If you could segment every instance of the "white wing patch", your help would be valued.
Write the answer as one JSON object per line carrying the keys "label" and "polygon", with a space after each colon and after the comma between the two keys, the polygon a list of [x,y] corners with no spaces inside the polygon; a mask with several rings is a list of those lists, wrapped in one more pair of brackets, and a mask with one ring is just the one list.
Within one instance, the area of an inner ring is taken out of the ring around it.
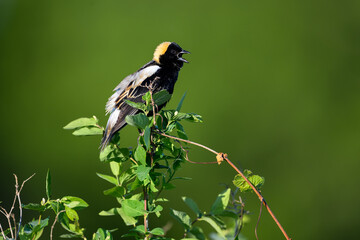
{"label": "white wing patch", "polygon": [[116,110],[112,112],[108,120],[107,127],[109,129],[111,129],[116,123],[118,119],[120,112],[119,108],[118,110],[117,108]]}
{"label": "white wing patch", "polygon": [[[106,114],[110,113],[114,111],[116,105],[116,101],[121,94],[125,91],[127,87],[131,84],[131,87],[135,87],[139,85],[146,79],[156,73],[160,67],[156,65],[152,65],[145,68],[128,76],[122,80],[118,86],[114,89],[115,93],[109,98],[107,103],[106,106]],[[112,114],[110,117],[111,118]]]}
{"label": "white wing patch", "polygon": [[135,73],[135,80],[132,85],[132,86],[136,86],[140,84],[147,78],[153,75],[160,67],[156,65],[155,65],[144,68],[140,71]]}

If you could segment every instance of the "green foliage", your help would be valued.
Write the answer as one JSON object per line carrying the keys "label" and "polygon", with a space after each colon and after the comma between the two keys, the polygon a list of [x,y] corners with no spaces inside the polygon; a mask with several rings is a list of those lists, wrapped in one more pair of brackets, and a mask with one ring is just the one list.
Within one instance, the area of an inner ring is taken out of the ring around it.
{"label": "green foliage", "polygon": [[92,240],[111,240],[113,239],[111,234],[110,231],[102,229],[103,228],[99,228],[96,233],[93,234]]}
{"label": "green foliage", "polygon": [[48,227],[49,220],[47,217],[46,219],[40,220],[34,220],[34,219],[30,222],[24,225],[24,227],[22,227],[19,233],[19,239],[21,240],[25,240],[32,239],[36,240],[40,238],[42,236],[43,230],[47,225]]}
{"label": "green foliage", "polygon": [[[243,174],[245,175],[252,184],[257,190],[261,190],[260,189],[264,183],[265,179],[262,177],[258,175],[254,175],[250,170],[244,170]],[[250,185],[240,176],[242,175],[236,175],[233,181],[233,184],[240,189],[241,192],[252,191],[252,189]]]}
{"label": "green foliage", "polygon": [[[81,238],[86,239],[84,235],[84,228],[81,228],[79,224],[79,216],[77,211],[89,206],[84,200],[78,197],[70,196],[66,196],[56,199],[52,199],[52,191],[50,170],[48,170],[46,177],[46,193],[47,201],[44,197],[40,203],[30,203],[21,205],[20,208],[35,211],[40,215],[31,221],[20,226],[18,233],[14,233],[15,228],[9,224],[11,226],[3,232],[7,240],[9,235],[16,235],[15,239],[19,238],[21,240],[28,240],[39,239],[43,234],[44,228],[50,225],[49,222],[53,217],[53,225],[57,222],[69,233],[59,236],[65,238]],[[51,216],[41,219],[45,214],[48,215],[52,212],[54,213],[52,218]],[[69,126],[77,127],[76,122]],[[20,203],[20,196],[16,194],[16,196]],[[15,216],[13,216],[14,224],[15,226]],[[1,236],[0,239],[4,239]],[[82,124],[84,121],[81,121]]]}
{"label": "green foliage", "polygon": [[135,115],[130,115],[126,116],[126,121],[129,125],[134,126],[140,129],[145,129],[145,128],[150,122],[148,118],[142,113]]}
{"label": "green foliage", "polygon": [[85,136],[98,135],[102,135],[103,133],[104,128],[100,127],[98,124],[98,119],[94,116],[91,118],[80,118],[73,121],[68,124],[63,128],[69,130],[74,130],[73,135],[78,136]]}
{"label": "green foliage", "polygon": [[[156,124],[154,127],[154,119],[152,101],[158,106],[169,100],[170,96],[165,90],[152,95],[148,93],[143,96],[144,103],[126,101],[127,104],[143,112],[133,116],[127,116],[126,120],[129,125],[138,128],[140,132],[138,144],[133,151],[129,148],[120,148],[121,143],[119,137],[112,141],[100,154],[100,160],[109,162],[112,175],[96,173],[99,177],[113,185],[113,187],[104,191],[104,195],[115,197],[119,205],[105,211],[100,211],[99,216],[120,216],[125,224],[129,226],[135,226],[123,237],[130,237],[136,239],[169,239],[162,236],[165,232],[160,228],[155,228],[151,230],[146,226],[136,224],[144,222],[140,218],[148,218],[152,215],[161,216],[162,206],[158,204],[167,200],[159,196],[165,191],[175,188],[173,181],[181,179],[186,180],[191,178],[174,176],[181,167],[182,163],[186,161],[186,153],[182,144],[159,133],[164,133],[170,135],[174,133],[180,138],[188,139],[187,135],[181,122],[185,120],[196,123],[202,122],[202,117],[196,114],[180,112],[185,97],[185,93],[175,110],[163,110],[156,114],[155,119]],[[241,204],[234,205],[233,193],[229,187],[218,195],[208,213],[201,211],[195,201],[187,197],[182,198],[186,205],[195,213],[196,217],[192,219],[188,213],[172,209],[171,214],[184,228],[185,239],[207,239],[201,227],[193,225],[198,222],[206,222],[212,227],[218,236],[224,238],[230,231],[233,236],[238,236],[238,231],[242,225],[242,219],[245,213]],[[232,204],[232,208],[227,207]]]}
{"label": "green foliage", "polygon": [[196,214],[196,218],[192,218],[186,213],[172,209],[171,214],[177,221],[181,223],[184,228],[184,235],[192,238],[190,239],[207,239],[202,228],[196,225],[197,222],[205,222],[213,228],[219,238],[217,239],[236,239],[243,224],[242,219],[246,213],[243,209],[243,205],[236,201],[237,191],[232,191],[228,188],[217,196],[213,204],[209,213],[201,211],[195,201],[187,197],[182,197],[185,204]]}
{"label": "green foliage", "polygon": [[[171,95],[165,90],[152,95],[148,93],[143,96],[144,103],[125,100],[128,105],[141,110],[141,113],[126,117],[126,122],[131,126],[138,128],[140,132],[137,146],[133,148],[127,147],[120,148],[120,135],[116,134],[108,146],[101,152],[99,157],[100,161],[109,163],[111,174],[96,173],[98,177],[109,183],[111,187],[103,191],[103,194],[116,199],[117,205],[110,209],[101,211],[99,216],[117,216],[121,218],[125,225],[133,227],[122,237],[129,237],[133,239],[174,239],[165,237],[165,231],[159,227],[149,228],[148,221],[155,216],[160,218],[163,208],[160,204],[168,200],[160,196],[167,190],[175,188],[173,180],[191,180],[186,177],[175,177],[181,166],[187,159],[187,152],[180,142],[166,136],[175,133],[180,139],[189,139],[181,122],[185,120],[196,123],[202,122],[202,116],[192,113],[184,113],[180,112],[185,96],[184,94],[175,110],[163,110],[158,113],[154,114],[152,109],[157,109],[157,105],[161,105],[169,101]],[[203,240],[208,239],[202,228],[196,223],[201,222],[207,223],[212,228],[211,239],[241,239],[240,232],[244,222],[244,217],[247,213],[239,193],[251,190],[250,186],[238,175],[233,182],[238,189],[234,191],[228,188],[218,195],[208,212],[202,211],[194,200],[188,197],[182,197],[183,202],[192,210],[191,215],[185,212],[172,209],[170,215],[178,221],[184,228],[183,239],[198,239]],[[20,228],[19,239],[23,240],[38,239],[42,236],[43,230],[49,223],[49,218],[40,219],[45,212],[54,212],[54,221],[59,223],[68,233],[59,236],[63,238],[80,238],[85,239],[84,228],[80,228],[78,211],[89,206],[84,200],[78,197],[68,196],[52,200],[51,174],[48,170],[46,178],[46,194],[47,200],[43,199],[40,203],[30,203],[22,206],[23,208],[39,212],[40,217],[31,221]],[[64,129],[74,130],[73,134],[77,136],[99,135],[103,133],[104,128],[99,126],[97,117],[90,118],[80,118],[67,124]],[[111,231],[100,228],[92,236],[92,240],[109,240],[113,239]],[[248,170],[243,172],[258,190],[264,183],[264,179]],[[7,235],[11,230],[5,230]]]}

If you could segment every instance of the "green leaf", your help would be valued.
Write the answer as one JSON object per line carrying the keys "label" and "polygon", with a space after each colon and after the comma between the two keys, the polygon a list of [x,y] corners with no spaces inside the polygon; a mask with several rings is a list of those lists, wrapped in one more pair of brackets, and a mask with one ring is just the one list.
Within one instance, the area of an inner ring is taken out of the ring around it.
{"label": "green leaf", "polygon": [[163,112],[163,116],[166,120],[170,121],[173,117],[175,113],[173,110],[164,110]]}
{"label": "green leaf", "polygon": [[78,215],[76,211],[69,207],[65,206],[65,208],[66,214],[71,221],[79,220],[79,219]]}
{"label": "green leaf", "polygon": [[146,126],[145,130],[144,131],[144,141],[147,151],[150,147],[150,142],[151,130],[149,126]]}
{"label": "green leaf", "polygon": [[223,220],[219,217],[214,215],[215,216],[211,216],[211,220],[212,218],[222,230],[225,230],[226,229],[226,225]]}
{"label": "green leaf", "polygon": [[164,235],[164,232],[162,228],[155,228],[150,231],[150,233],[154,235]]}
{"label": "green leaf", "polygon": [[123,208],[117,208],[118,215],[119,213],[124,222],[127,226],[134,225],[137,223],[137,220],[134,218],[128,215],[124,212]]}
{"label": "green leaf", "polygon": [[61,201],[65,202],[67,206],[76,210],[77,210],[88,207],[89,205],[82,199],[78,197],[70,196],[66,196],[62,198]]}
{"label": "green leaf", "polygon": [[126,192],[125,188],[120,186],[116,186],[112,188],[107,190],[103,191],[104,195],[107,195],[115,197],[122,197]]}
{"label": "green leaf", "polygon": [[76,136],[88,136],[97,135],[101,135],[103,134],[103,130],[97,127],[83,127],[81,128],[80,128],[74,131],[72,134]]}
{"label": "green leaf", "polygon": [[123,162],[129,159],[129,149],[127,148],[119,148],[116,146],[112,144],[110,144],[102,151],[100,153],[100,157],[99,155],[100,161],[108,161]]}
{"label": "green leaf", "polygon": [[108,175],[97,173],[96,172],[97,176],[98,176],[103,179],[115,185],[118,185],[116,178]]}
{"label": "green leaf", "polygon": [[163,207],[161,205],[158,205],[152,210],[148,212],[153,213],[161,212],[163,209]]}
{"label": "green leaf", "polygon": [[144,148],[140,145],[139,144],[135,152],[134,156],[136,161],[140,162],[142,165],[146,165],[146,152]]}
{"label": "green leaf", "polygon": [[176,125],[177,133],[179,137],[179,138],[183,139],[188,140],[188,136],[187,136],[183,127],[179,122],[176,122]]}
{"label": "green leaf", "polygon": [[199,115],[194,113],[188,113],[190,117],[186,119],[192,122],[198,123],[202,123],[203,122],[202,118],[203,117]]}
{"label": "green leaf", "polygon": [[169,200],[165,198],[159,198],[155,199],[155,202],[168,202]]}
{"label": "green leaf", "polygon": [[171,132],[176,126],[176,122],[174,122],[170,123],[167,127],[166,132]]}
{"label": "green leaf", "polygon": [[201,216],[202,213],[196,203],[190,198],[186,197],[182,197],[182,199],[188,207],[192,210],[199,216]]}
{"label": "green leaf", "polygon": [[119,179],[120,185],[123,185],[124,183],[125,182],[131,180],[134,176],[135,178],[135,174],[132,173],[131,169],[126,170],[128,171],[124,171],[120,174]]}
{"label": "green leaf", "polygon": [[137,178],[135,178],[135,180],[127,185],[128,192],[131,192],[137,189],[138,188],[143,186],[141,181]]}
{"label": "green leaf", "polygon": [[143,165],[140,165],[136,170],[136,174],[138,178],[140,181],[144,181],[147,177],[148,179],[149,173],[151,169],[150,167],[147,167]]}
{"label": "green leaf", "polygon": [[[244,170],[244,174],[247,178],[254,186],[255,188],[259,190],[262,186],[264,183],[265,179],[262,177],[258,175],[253,175],[251,171],[249,170]],[[233,181],[233,184],[240,189],[241,192],[252,191],[252,189],[250,185],[244,180],[240,174],[239,174],[237,175],[236,175]]]}
{"label": "green leaf", "polygon": [[224,211],[220,214],[218,214],[218,216],[227,217],[229,217],[235,219],[239,219],[239,215],[234,212],[226,210]]}
{"label": "green leaf", "polygon": [[81,234],[77,234],[73,233],[74,234],[63,234],[58,237],[63,238],[69,239],[72,238],[82,238],[82,235]]}
{"label": "green leaf", "polygon": [[48,168],[46,179],[46,193],[48,200],[51,198],[51,178],[50,171]]}
{"label": "green leaf", "polygon": [[45,218],[47,219],[39,220],[34,220],[24,225],[24,227],[22,227],[19,234],[19,238],[22,240],[22,239],[26,240],[28,239],[32,239],[36,240],[40,238],[42,234],[44,228],[48,225],[49,219],[50,218]]}
{"label": "green leaf", "polygon": [[112,240],[113,238],[110,231],[100,228],[99,228],[96,233],[93,234],[92,240]]}
{"label": "green leaf", "polygon": [[200,240],[204,240],[206,239],[205,236],[204,232],[203,232],[202,228],[195,226],[193,226],[190,231],[190,233],[196,237],[196,239]]}
{"label": "green leaf", "polygon": [[113,174],[113,175],[118,176],[119,176],[120,172],[120,164],[118,162],[112,161],[110,163],[110,167]]}
{"label": "green leaf", "polygon": [[192,122],[199,123],[203,122],[202,117],[200,115],[193,113],[186,113],[176,112],[174,116],[171,118],[175,121],[180,121],[184,119]]}
{"label": "green leaf", "polygon": [[130,106],[137,109],[144,110],[142,111],[146,110],[146,105],[144,103],[138,102],[133,102],[126,99],[124,101]]}
{"label": "green leaf", "polygon": [[172,216],[181,223],[186,230],[189,230],[191,227],[191,223],[192,223],[190,218],[185,212],[179,211],[172,209],[171,210],[170,215]]}
{"label": "green leaf", "polygon": [[100,216],[112,216],[118,214],[117,208],[113,208],[111,209],[110,209],[106,211],[104,210],[99,213]]}
{"label": "green leaf", "polygon": [[150,183],[150,190],[153,192],[157,192],[160,190],[157,189],[155,184],[154,181],[151,180]]}
{"label": "green leaf", "polygon": [[134,231],[144,234],[146,233],[144,225],[140,225],[136,226],[133,230],[132,228],[130,231]]}
{"label": "green leaf", "polygon": [[130,199],[126,199],[122,201],[122,207],[124,214],[129,215],[127,216],[135,217],[145,215],[143,214],[147,213],[144,209],[144,202],[142,201],[134,200]]}
{"label": "green leaf", "polygon": [[22,205],[22,208],[30,210],[36,210],[34,211],[44,212],[42,211],[46,210],[46,206],[40,205],[41,204],[32,203],[28,203],[30,204]]}
{"label": "green leaf", "polygon": [[153,93],[153,98],[155,105],[159,106],[169,101],[171,97],[171,93],[170,95],[169,92],[165,90],[161,90],[163,91],[158,92],[154,94]]}
{"label": "green leaf", "polygon": [[176,188],[176,186],[174,184],[170,183],[166,183],[163,185],[164,189],[168,190]]}
{"label": "green leaf", "polygon": [[94,117],[90,118],[80,118],[73,121],[68,124],[64,127],[63,128],[68,130],[73,129],[84,127],[93,126],[97,126],[98,120]]}
{"label": "green leaf", "polygon": [[199,217],[199,221],[204,221],[210,224],[218,234],[225,238],[225,237],[220,227],[212,218],[204,216],[203,215],[200,219]]}
{"label": "green leaf", "polygon": [[231,189],[229,188],[225,190],[225,191],[218,195],[217,199],[216,199],[211,208],[211,214],[217,215],[215,214],[221,214],[226,208],[228,204],[230,197]]}
{"label": "green leaf", "polygon": [[178,112],[180,111],[184,100],[186,95],[186,92],[185,92],[182,97],[176,109],[177,113]]}
{"label": "green leaf", "polygon": [[130,115],[126,116],[125,120],[129,125],[134,126],[141,129],[144,129],[150,122],[147,116],[146,116],[142,113],[141,113],[134,115]]}
{"label": "green leaf", "polygon": [[149,105],[151,101],[151,96],[150,92],[148,92],[142,96],[142,98],[146,103],[146,105]]}

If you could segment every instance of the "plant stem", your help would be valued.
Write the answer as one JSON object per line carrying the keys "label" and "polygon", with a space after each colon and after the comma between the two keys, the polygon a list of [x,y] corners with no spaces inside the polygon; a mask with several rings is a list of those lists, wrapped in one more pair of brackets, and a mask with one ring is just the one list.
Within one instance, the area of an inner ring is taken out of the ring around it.
{"label": "plant stem", "polygon": [[[144,210],[147,211],[147,197],[148,199],[147,191],[146,187],[143,187],[144,199]],[[144,213],[144,227],[146,233],[148,230],[148,222],[147,213]],[[147,240],[148,238],[148,237],[145,233],[145,237],[144,240]]]}
{"label": "plant stem", "polygon": [[55,219],[51,227],[50,234],[50,240],[54,239],[53,238],[53,230],[57,221],[58,221],[58,218],[61,213],[65,212],[65,210],[60,210],[62,211],[59,211],[56,215]]}
{"label": "plant stem", "polygon": [[198,146],[215,154],[215,155],[219,156],[227,162],[237,173],[241,175],[241,176],[249,185],[258,197],[269,213],[281,231],[287,240],[291,240],[288,236],[284,229],[271,210],[269,206],[266,202],[264,198],[256,188],[246,177],[227,157],[226,154],[220,153],[208,147],[198,143],[188,140],[186,140],[176,137],[160,132],[157,133],[160,134],[160,135],[180,141],[186,142],[187,143]]}

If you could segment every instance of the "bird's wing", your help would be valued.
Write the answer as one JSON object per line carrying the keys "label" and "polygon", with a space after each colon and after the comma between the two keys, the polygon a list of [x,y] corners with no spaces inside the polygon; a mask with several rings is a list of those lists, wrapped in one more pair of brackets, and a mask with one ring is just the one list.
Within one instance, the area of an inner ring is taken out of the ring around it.
{"label": "bird's wing", "polygon": [[134,108],[127,104],[125,104],[125,99],[129,100],[133,102],[139,102],[143,101],[142,96],[150,90],[143,84],[146,80],[154,78],[156,71],[158,71],[160,67],[157,65],[151,65],[147,64],[135,73],[130,75],[123,80],[115,89],[115,93],[110,97],[106,105],[106,111],[110,114],[106,128],[103,137],[101,144],[102,151],[110,141],[113,135],[123,127],[126,125],[125,116],[138,114],[139,110]]}
{"label": "bird's wing", "polygon": [[153,65],[152,60],[138,71],[128,76],[120,82],[120,84],[114,89],[115,93],[109,98],[107,103],[106,106],[106,112],[107,114],[113,112],[116,108],[117,103],[122,102],[125,97],[127,97],[130,92],[131,89],[136,89],[136,87],[140,86],[143,81],[148,78],[155,74],[159,69],[160,67],[157,65]]}

